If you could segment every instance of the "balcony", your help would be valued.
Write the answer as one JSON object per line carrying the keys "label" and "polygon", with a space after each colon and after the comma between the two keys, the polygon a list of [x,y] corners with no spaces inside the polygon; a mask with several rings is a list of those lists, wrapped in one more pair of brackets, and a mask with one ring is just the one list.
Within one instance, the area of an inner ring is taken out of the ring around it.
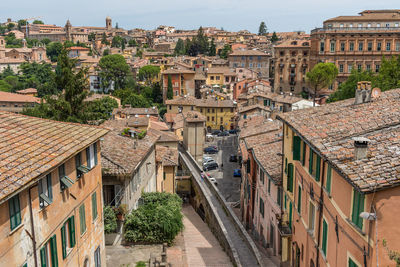
{"label": "balcony", "polygon": [[378,32],[382,33],[389,32],[400,32],[400,27],[333,27],[331,28],[317,28],[311,31],[311,34],[322,33],[326,32],[339,33],[345,32],[348,33],[369,32]]}

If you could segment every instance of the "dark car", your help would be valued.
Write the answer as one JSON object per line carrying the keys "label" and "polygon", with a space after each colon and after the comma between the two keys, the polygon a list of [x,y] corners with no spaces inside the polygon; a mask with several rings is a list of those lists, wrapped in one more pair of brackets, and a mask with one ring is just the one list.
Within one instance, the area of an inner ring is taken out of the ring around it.
{"label": "dark car", "polygon": [[212,162],[208,163],[204,165],[203,166],[203,170],[206,171],[217,169],[218,169],[218,164],[215,162]]}
{"label": "dark car", "polygon": [[218,153],[218,149],[214,146],[211,146],[204,148],[204,153],[210,154],[214,154]]}
{"label": "dark car", "polygon": [[237,162],[238,160],[238,159],[237,155],[232,155],[234,154],[230,155],[229,161],[232,162]]}
{"label": "dark car", "polygon": [[217,135],[221,133],[221,131],[219,130],[214,130],[210,133],[213,135]]}
{"label": "dark car", "polygon": [[237,130],[235,129],[231,129],[230,131],[229,129],[229,134],[236,134],[237,132]]}
{"label": "dark car", "polygon": [[227,131],[222,131],[224,132],[221,132],[217,135],[220,136],[229,136],[229,132]]}
{"label": "dark car", "polygon": [[241,177],[241,170],[239,169],[234,169],[234,171],[233,176],[236,177]]}

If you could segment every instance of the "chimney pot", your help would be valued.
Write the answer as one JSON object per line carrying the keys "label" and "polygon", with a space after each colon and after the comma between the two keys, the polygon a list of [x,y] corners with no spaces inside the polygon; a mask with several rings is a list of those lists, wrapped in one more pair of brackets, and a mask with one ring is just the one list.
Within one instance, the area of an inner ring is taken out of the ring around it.
{"label": "chimney pot", "polygon": [[354,154],[355,160],[359,160],[364,159],[367,157],[368,151],[368,145],[370,141],[370,140],[364,137],[355,137],[353,138],[354,142]]}

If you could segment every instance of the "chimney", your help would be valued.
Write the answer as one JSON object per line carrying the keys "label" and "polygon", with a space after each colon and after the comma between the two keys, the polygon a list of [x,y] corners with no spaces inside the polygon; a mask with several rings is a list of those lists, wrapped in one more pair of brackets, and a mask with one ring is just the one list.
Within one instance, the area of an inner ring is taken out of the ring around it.
{"label": "chimney", "polygon": [[361,81],[357,83],[357,87],[355,93],[355,104],[360,104],[370,102],[371,98],[371,91],[372,93],[371,86],[371,82],[369,81]]}
{"label": "chimney", "polygon": [[355,137],[353,138],[354,142],[354,154],[355,160],[359,160],[364,159],[367,157],[368,149],[368,144],[370,141],[370,140],[364,137]]}

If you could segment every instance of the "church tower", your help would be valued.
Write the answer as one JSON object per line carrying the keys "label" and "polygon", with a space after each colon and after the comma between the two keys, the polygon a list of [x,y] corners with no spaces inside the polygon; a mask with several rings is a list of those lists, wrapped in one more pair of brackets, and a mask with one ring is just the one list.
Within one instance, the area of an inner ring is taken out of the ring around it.
{"label": "church tower", "polygon": [[109,32],[112,28],[112,21],[111,17],[107,16],[106,19],[106,28]]}
{"label": "church tower", "polygon": [[71,30],[72,32],[72,26],[69,20],[70,19],[68,19],[65,26],[66,38],[68,41],[72,41]]}

